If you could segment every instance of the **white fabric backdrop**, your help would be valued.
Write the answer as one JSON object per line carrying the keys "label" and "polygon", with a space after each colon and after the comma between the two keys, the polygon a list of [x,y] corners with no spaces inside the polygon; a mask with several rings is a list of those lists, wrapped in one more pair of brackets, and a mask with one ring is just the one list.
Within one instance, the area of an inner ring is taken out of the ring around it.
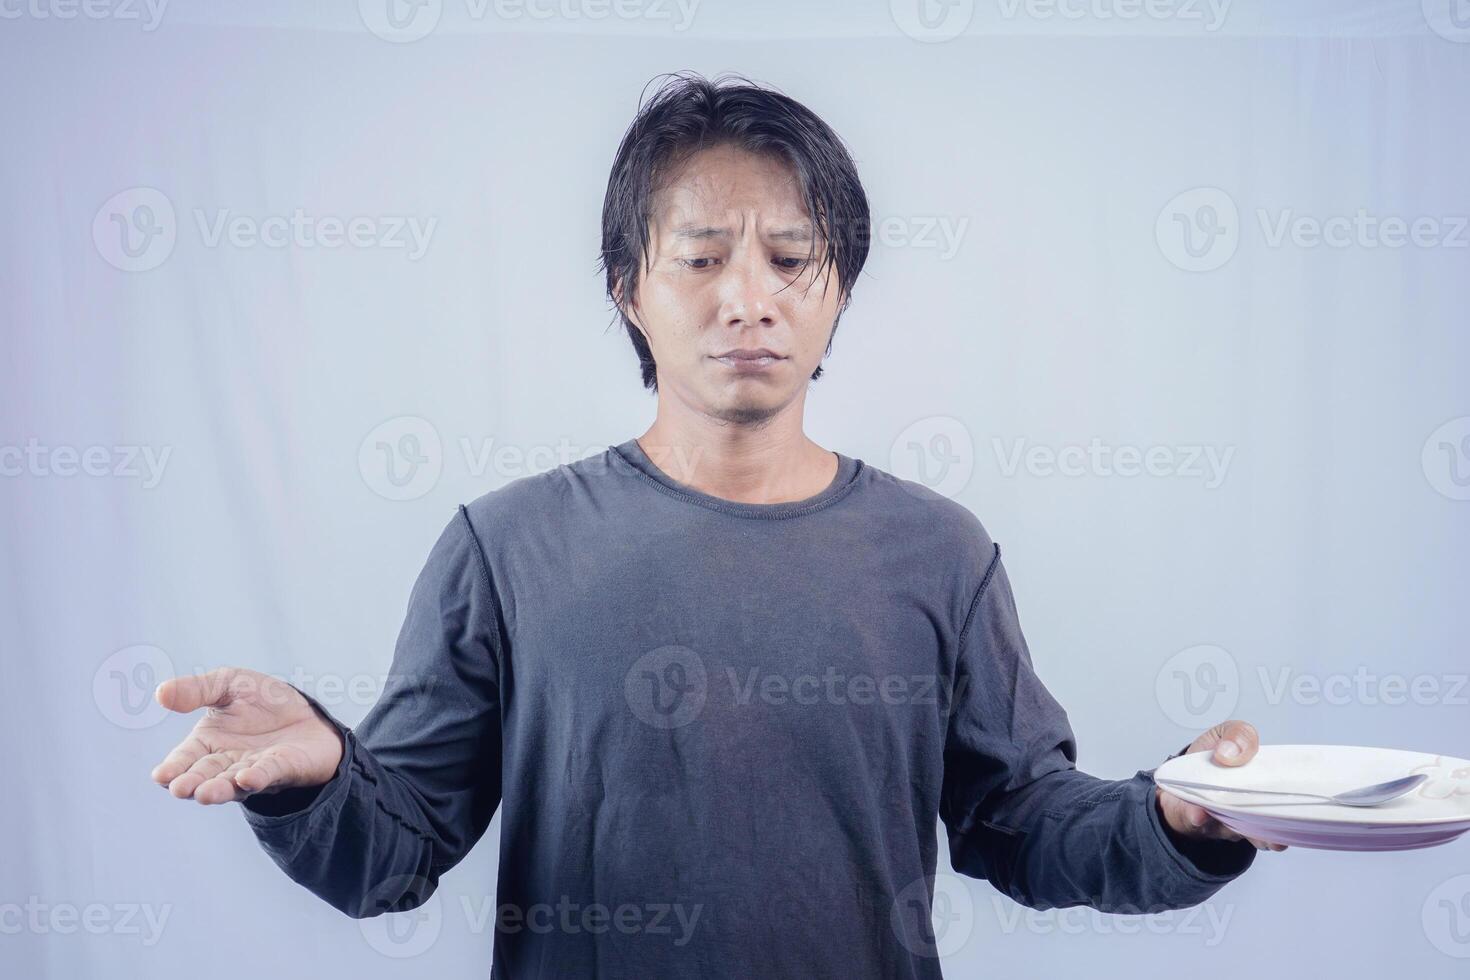
{"label": "white fabric backdrop", "polygon": [[[590,3],[524,7],[432,2],[396,29],[374,3],[98,4],[81,13],[55,0],[4,0],[0,25],[3,355],[0,359],[0,668],[6,804],[0,811],[0,960],[14,977],[474,976],[488,973],[498,823],[423,912],[355,923],[289,882],[258,849],[236,808],[180,803],[149,783],[148,771],[194,722],[149,708],[152,686],[169,674],[238,663],[288,676],[354,723],[374,701],[413,578],[453,506],[528,473],[636,435],[652,415],[626,340],[609,322],[594,266],[606,169],[645,83],[663,70],[740,71],[805,101],[849,141],[874,204],[879,240],[810,405],[810,430],[821,443],[939,486],[974,510],[1004,547],[1037,667],[1073,717],[1085,769],[1114,779],[1152,765],[1219,719],[1247,717],[1270,742],[1340,742],[1470,754],[1464,602],[1470,541],[1470,356],[1469,11],[1463,1],[1248,3],[958,3],[929,31],[903,3],[639,5],[602,19]],[[1256,974],[1463,976],[1470,950],[1470,843],[1396,855],[1263,854],[1252,871],[1198,911],[1127,920],[1081,910],[1029,912],[969,878],[946,976],[1120,976],[1182,968],[1201,980]],[[1151,473],[1120,474],[1118,452],[1154,453]],[[1214,692],[1178,688],[1175,671],[1217,682]]]}

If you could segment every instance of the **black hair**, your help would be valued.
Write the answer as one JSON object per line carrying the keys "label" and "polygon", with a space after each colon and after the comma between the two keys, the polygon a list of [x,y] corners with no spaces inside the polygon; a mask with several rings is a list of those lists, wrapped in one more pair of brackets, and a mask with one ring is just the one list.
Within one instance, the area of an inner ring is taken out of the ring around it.
{"label": "black hair", "polygon": [[[848,151],[836,133],[814,113],[790,97],[738,75],[723,75],[711,81],[694,72],[676,72],[656,77],[668,79],[638,111],[619,146],[608,181],[602,215],[601,267],[605,272],[607,293],[638,355],[645,387],[657,391],[656,365],[646,340],[617,304],[616,288],[622,283],[625,303],[633,301],[640,264],[648,259],[650,203],[662,179],[695,152],[726,143],[756,153],[777,155],[794,169],[815,230],[808,262],[820,243],[826,243],[824,262],[812,278],[818,281],[829,268],[834,269],[841,301],[826,348],[830,354],[832,337],[868,255],[871,224],[868,200]],[[823,374],[820,364],[811,376],[814,381]]]}

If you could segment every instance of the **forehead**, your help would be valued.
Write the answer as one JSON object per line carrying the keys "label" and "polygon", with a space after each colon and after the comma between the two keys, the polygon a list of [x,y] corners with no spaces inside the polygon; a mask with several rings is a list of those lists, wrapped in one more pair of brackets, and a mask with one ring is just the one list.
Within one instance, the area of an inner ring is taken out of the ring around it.
{"label": "forehead", "polygon": [[751,220],[761,224],[802,224],[807,217],[807,209],[796,170],[784,160],[770,154],[756,154],[727,144],[695,152],[669,173],[652,196],[650,203],[650,223],[658,234],[671,234],[680,226],[734,224],[733,231]]}

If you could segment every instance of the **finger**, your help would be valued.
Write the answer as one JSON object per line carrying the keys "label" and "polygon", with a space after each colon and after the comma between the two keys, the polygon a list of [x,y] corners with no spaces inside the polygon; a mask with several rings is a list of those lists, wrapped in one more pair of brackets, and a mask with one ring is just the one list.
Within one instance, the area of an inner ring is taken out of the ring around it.
{"label": "finger", "polygon": [[1166,817],[1177,827],[1181,827],[1190,833],[1198,833],[1211,818],[1204,809],[1164,790],[1161,796],[1161,804],[1164,808]]}
{"label": "finger", "polygon": [[1179,818],[1184,824],[1191,835],[1205,839],[1218,839],[1229,840],[1242,839],[1240,835],[1221,822],[1204,808],[1181,799],[1178,812]]}
{"label": "finger", "polygon": [[169,785],[170,793],[179,799],[196,798],[199,787],[225,769],[233,761],[224,753],[209,753],[198,760],[185,772],[171,781]]}
{"label": "finger", "polygon": [[1276,845],[1272,845],[1268,842],[1240,834],[1217,819],[1212,818],[1211,825],[1205,828],[1206,836],[1224,841],[1247,841],[1260,850],[1270,848],[1275,849]]}
{"label": "finger", "polygon": [[1222,822],[1215,820],[1217,828],[1214,835],[1220,839],[1230,841],[1246,839],[1244,836],[1230,828]]}
{"label": "finger", "polygon": [[242,791],[238,790],[232,780],[222,775],[217,775],[203,781],[194,791],[194,799],[201,804],[214,805],[231,802],[245,795]]}
{"label": "finger", "polygon": [[1285,851],[1289,846],[1257,839],[1244,837],[1213,816],[1205,809],[1164,791],[1161,794],[1161,802],[1171,823],[1182,827],[1193,836],[1231,841],[1238,840],[1249,840],[1258,850]]}
{"label": "finger", "polygon": [[1229,841],[1245,840],[1245,837],[1215,817],[1207,814],[1207,819],[1198,832],[1203,837],[1214,840]]}
{"label": "finger", "polygon": [[205,778],[195,789],[192,797],[201,804],[212,805],[232,802],[243,794],[238,792],[231,779],[226,775],[237,763],[237,758],[220,753],[208,760],[208,764],[194,771]]}
{"label": "finger", "polygon": [[1210,734],[1218,736],[1212,757],[1214,761],[1223,765],[1234,766],[1242,765],[1255,755],[1259,746],[1259,736],[1253,725],[1241,720],[1229,720],[1216,727]]}
{"label": "finger", "polygon": [[162,786],[167,786],[177,777],[188,770],[209,752],[208,748],[196,737],[191,734],[187,739],[176,747],[152,770],[151,778]]}
{"label": "finger", "polygon": [[1207,836],[1229,841],[1246,840],[1259,850],[1282,851],[1288,846],[1260,839],[1241,835],[1217,819],[1212,817],[1209,825],[1203,829]]}
{"label": "finger", "polygon": [[278,754],[264,754],[251,761],[233,775],[234,783],[247,793],[259,792],[287,779],[289,772],[285,763]]}
{"label": "finger", "polygon": [[217,705],[227,697],[230,678],[235,672],[235,668],[220,668],[204,674],[172,678],[161,683],[155,691],[155,699],[168,710],[184,713],[192,712],[202,707]]}

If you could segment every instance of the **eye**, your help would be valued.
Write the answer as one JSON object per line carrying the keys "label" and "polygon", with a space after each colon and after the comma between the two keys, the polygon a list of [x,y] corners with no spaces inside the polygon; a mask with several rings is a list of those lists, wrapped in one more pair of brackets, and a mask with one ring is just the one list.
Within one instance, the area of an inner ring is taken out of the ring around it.
{"label": "eye", "polygon": [[697,271],[701,271],[710,268],[712,264],[719,260],[712,257],[696,257],[691,259],[678,259],[679,263],[683,266]]}
{"label": "eye", "polygon": [[798,271],[807,265],[807,259],[804,257],[791,257],[778,257],[777,262],[780,267],[786,271]]}

